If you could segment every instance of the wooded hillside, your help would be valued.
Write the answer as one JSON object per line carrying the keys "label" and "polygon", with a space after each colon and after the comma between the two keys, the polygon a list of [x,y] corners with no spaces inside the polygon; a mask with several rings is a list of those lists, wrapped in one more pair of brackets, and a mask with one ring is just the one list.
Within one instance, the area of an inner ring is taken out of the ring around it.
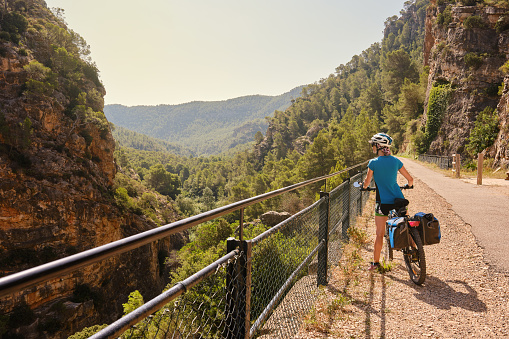
{"label": "wooded hillside", "polygon": [[269,96],[255,95],[236,98],[223,101],[207,102],[198,101],[179,105],[139,106],[128,107],[121,105],[106,105],[104,109],[105,114],[110,122],[145,135],[163,140],[190,150],[198,155],[208,155],[219,154],[234,148],[238,145],[244,145],[253,141],[256,132],[262,132],[266,130],[268,123],[265,118],[271,116],[275,110],[284,110],[290,106],[292,101],[300,95],[302,87],[298,87],[279,96]]}

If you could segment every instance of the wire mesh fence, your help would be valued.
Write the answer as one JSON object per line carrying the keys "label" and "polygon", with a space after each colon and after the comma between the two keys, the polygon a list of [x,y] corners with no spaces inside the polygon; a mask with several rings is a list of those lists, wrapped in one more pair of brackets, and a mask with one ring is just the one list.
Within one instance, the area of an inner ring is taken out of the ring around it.
{"label": "wire mesh fence", "polygon": [[[300,319],[312,299],[308,298],[316,288],[317,282],[316,273],[323,268],[316,255],[320,241],[320,221],[327,217],[326,205],[328,200],[325,196],[316,203],[277,226],[253,240],[253,286],[251,304],[251,318],[254,322],[250,331],[252,336],[256,334],[265,337],[283,338],[298,330],[296,319]],[[295,287],[297,281],[299,285]]]}
{"label": "wire mesh fence", "polygon": [[[350,178],[329,193],[322,193],[320,199],[312,205],[250,240],[238,240],[230,238],[227,243],[228,254],[198,273],[173,287],[133,312],[139,315],[128,314],[125,318],[131,316],[131,320],[123,318],[96,334],[93,338],[213,338],[291,338],[298,332],[306,315],[310,311],[319,292],[319,285],[327,285],[328,267],[338,264],[341,254],[342,244],[347,238],[347,230],[354,224],[356,216],[361,213],[367,198],[366,194],[353,187],[353,182],[362,180],[365,171]],[[132,319],[138,319],[137,325],[132,325]]]}
{"label": "wire mesh fence", "polygon": [[439,168],[444,169],[451,169],[452,167],[453,160],[451,156],[446,156],[430,155],[424,154],[418,156],[418,160],[424,162],[432,163],[436,164]]}

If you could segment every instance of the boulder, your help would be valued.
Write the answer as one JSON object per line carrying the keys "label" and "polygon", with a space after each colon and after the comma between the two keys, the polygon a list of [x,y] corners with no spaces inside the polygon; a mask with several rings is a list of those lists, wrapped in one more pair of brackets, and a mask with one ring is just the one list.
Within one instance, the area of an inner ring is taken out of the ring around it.
{"label": "boulder", "polygon": [[291,216],[291,214],[287,212],[282,212],[271,211],[264,213],[260,218],[262,223],[267,226],[272,227],[280,223],[285,220]]}

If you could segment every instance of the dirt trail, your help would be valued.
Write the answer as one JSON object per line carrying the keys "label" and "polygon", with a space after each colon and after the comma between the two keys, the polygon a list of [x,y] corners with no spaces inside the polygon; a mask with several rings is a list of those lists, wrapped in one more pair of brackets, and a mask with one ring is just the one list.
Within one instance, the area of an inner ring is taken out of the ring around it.
{"label": "dirt trail", "polygon": [[[302,338],[509,338],[509,273],[490,263],[486,251],[480,246],[469,225],[457,214],[446,200],[423,182],[414,171],[416,189],[405,191],[405,195],[411,202],[409,210],[410,215],[421,211],[434,213],[441,225],[442,239],[440,244],[425,247],[428,274],[425,283],[420,287],[410,281],[400,252],[395,252],[392,270],[384,274],[367,272],[368,262],[372,260],[372,253],[375,228],[372,208],[368,205],[365,221],[359,223],[359,227],[365,230],[370,237],[369,242],[357,251],[361,258],[353,271],[346,270],[348,260],[356,255],[343,255],[340,266],[332,269],[332,278],[315,305],[312,317],[308,317],[297,337]],[[368,204],[374,204],[373,197]],[[344,302],[338,307],[338,300]]]}

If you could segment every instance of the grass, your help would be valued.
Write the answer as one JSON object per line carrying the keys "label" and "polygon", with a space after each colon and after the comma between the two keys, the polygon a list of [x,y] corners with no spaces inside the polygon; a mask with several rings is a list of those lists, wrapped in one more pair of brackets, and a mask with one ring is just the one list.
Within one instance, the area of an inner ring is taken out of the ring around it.
{"label": "grass", "polygon": [[353,311],[352,308],[356,305],[363,304],[367,302],[362,296],[354,297],[364,288],[361,283],[363,278],[362,275],[365,271],[364,267],[366,263],[362,257],[361,252],[369,241],[368,235],[365,229],[360,228],[368,224],[368,218],[372,217],[372,209],[366,208],[363,215],[358,218],[355,224],[361,226],[360,227],[352,226],[348,229],[348,242],[343,245],[343,249],[342,258],[335,273],[343,286],[338,290],[335,289],[331,290],[327,287],[321,287],[321,292],[313,308],[306,316],[304,321],[306,330],[329,334],[334,334],[332,327],[337,319],[347,319]]}
{"label": "grass", "polygon": [[385,259],[382,259],[381,263],[380,261],[380,265],[378,268],[378,272],[382,274],[387,273],[385,272],[390,272],[392,269],[394,264],[392,263],[394,262],[385,262]]}

